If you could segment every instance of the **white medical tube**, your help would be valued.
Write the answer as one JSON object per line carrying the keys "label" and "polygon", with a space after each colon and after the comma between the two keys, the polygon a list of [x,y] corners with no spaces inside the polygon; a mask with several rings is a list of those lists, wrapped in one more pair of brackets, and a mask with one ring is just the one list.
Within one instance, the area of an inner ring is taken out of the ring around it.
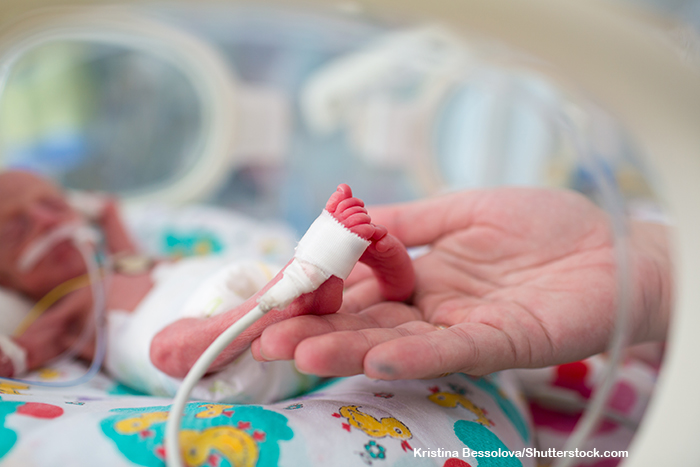
{"label": "white medical tube", "polygon": [[214,341],[199,358],[187,374],[173,401],[167,421],[165,435],[166,463],[168,467],[184,467],[180,453],[179,433],[184,409],[193,388],[206,373],[209,367],[222,351],[245,330],[267,313],[258,305],[248,312],[220,335]]}
{"label": "white medical tube", "polygon": [[324,210],[320,216],[315,220],[297,246],[295,257],[283,272],[283,277],[260,297],[257,305],[215,339],[194,364],[183,381],[173,401],[166,426],[165,439],[166,461],[167,467],[184,467],[180,452],[179,434],[184,408],[194,387],[203,376],[220,353],[244,331],[273,308],[284,308],[301,295],[315,290],[332,275],[345,279],[370,243],[350,231]]}

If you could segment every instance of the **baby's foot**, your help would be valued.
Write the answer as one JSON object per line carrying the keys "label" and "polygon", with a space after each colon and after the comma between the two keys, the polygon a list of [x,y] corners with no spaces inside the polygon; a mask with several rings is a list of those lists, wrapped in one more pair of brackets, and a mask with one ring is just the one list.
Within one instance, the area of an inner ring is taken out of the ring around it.
{"label": "baby's foot", "polygon": [[[342,184],[327,202],[326,209],[341,225],[360,237],[371,242],[360,260],[372,267],[385,297],[390,300],[403,300],[409,297],[413,288],[413,270],[406,250],[398,240],[387,234],[385,227],[373,225],[361,199],[353,197],[350,187]],[[151,346],[151,359],[155,366],[165,373],[175,377],[184,377],[196,360],[218,335],[258,304],[259,299],[283,277],[284,269],[260,291],[240,306],[228,312],[208,319],[186,318],[171,324],[154,337]],[[215,361],[209,371],[218,371],[232,361],[258,337],[266,327],[279,321],[304,314],[325,314],[337,312],[342,302],[343,279],[332,275],[314,291],[300,296],[283,309],[272,309],[237,338]]]}
{"label": "baby's foot", "polygon": [[339,222],[349,230],[362,238],[366,240],[377,240],[386,234],[386,229],[377,226],[371,223],[371,219],[364,206],[364,202],[361,200],[352,196],[352,192],[349,186],[345,184],[341,184],[331,196],[326,204],[325,209]]}
{"label": "baby's foot", "polygon": [[325,209],[337,220],[351,231],[364,239],[372,241],[370,245],[359,260],[371,267],[375,276],[379,283],[382,294],[386,300],[401,301],[408,299],[412,294],[415,280],[413,267],[405,247],[399,240],[389,234],[384,226],[372,224],[363,202],[359,199],[353,197],[349,186],[342,183],[328,201]]}

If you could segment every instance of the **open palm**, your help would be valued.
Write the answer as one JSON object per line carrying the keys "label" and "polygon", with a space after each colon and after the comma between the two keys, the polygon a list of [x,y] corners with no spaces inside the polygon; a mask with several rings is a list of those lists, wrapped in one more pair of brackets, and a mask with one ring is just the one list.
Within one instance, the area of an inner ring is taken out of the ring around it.
{"label": "open palm", "polygon": [[486,191],[468,191],[414,203],[370,209],[373,221],[384,225],[407,246],[429,245],[429,252],[415,260],[416,290],[410,303],[382,302],[373,277],[359,272],[345,294],[342,311],[336,315],[299,317],[268,328],[252,348],[256,355],[266,359],[294,358],[299,370],[324,375],[347,375],[364,373],[373,378],[390,379],[430,377],[453,371],[481,374],[513,367],[534,367],[572,361],[604,350],[613,328],[617,289],[612,238],[606,213],[581,196],[567,191],[536,189],[503,189]]}

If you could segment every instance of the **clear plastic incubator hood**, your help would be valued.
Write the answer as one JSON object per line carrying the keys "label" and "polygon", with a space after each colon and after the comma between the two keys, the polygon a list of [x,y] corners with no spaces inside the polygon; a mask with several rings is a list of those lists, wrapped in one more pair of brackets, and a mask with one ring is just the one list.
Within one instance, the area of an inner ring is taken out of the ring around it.
{"label": "clear plastic incubator hood", "polygon": [[[696,358],[700,351],[700,213],[700,59],[683,54],[661,31],[659,20],[617,3],[534,0],[409,1],[405,0],[285,2],[279,5],[236,2],[80,2],[4,0],[0,5],[0,166],[36,170],[74,190],[101,190],[117,193],[132,207],[156,201],[174,204],[204,202],[236,209],[254,216],[281,219],[300,231],[311,222],[324,198],[340,182],[347,182],[370,203],[405,201],[454,190],[508,185],[565,187],[585,194],[610,214],[616,245],[619,308],[616,329],[610,348],[612,375],[625,343],[630,270],[626,254],[626,225],[631,215],[660,220],[673,226],[674,306],[664,361],[651,403],[622,466],[700,465],[700,397],[700,368]],[[597,389],[572,441],[574,445],[591,433],[611,388],[604,381]]]}

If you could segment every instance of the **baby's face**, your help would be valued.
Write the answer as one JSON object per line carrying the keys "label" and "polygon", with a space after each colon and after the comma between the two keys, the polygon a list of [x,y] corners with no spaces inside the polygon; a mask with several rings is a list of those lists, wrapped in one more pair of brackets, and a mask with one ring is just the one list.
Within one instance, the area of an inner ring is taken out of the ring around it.
{"label": "baby's face", "polygon": [[27,247],[50,231],[63,224],[74,221],[80,217],[66,201],[63,192],[51,183],[37,176],[23,172],[13,171],[0,173],[0,285],[15,290],[35,299],[40,298],[56,286],[85,272],[85,266],[79,253],[69,240],[58,243],[33,267],[26,271],[20,270],[18,260]]}

